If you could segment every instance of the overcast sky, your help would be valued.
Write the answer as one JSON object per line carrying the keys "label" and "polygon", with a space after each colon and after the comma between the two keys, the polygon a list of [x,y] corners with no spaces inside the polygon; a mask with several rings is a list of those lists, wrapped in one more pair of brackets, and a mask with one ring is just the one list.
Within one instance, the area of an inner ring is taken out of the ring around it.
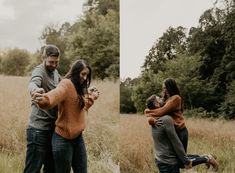
{"label": "overcast sky", "polygon": [[66,21],[70,22],[74,22],[82,13],[82,5],[86,0],[0,0],[0,48],[13,47],[22,48],[26,49],[31,52],[33,52],[38,49],[43,45],[39,40],[43,29],[50,24],[55,24],[59,26]]}
{"label": "overcast sky", "polygon": [[144,62],[145,57],[155,41],[171,26],[173,27],[182,26],[188,28],[188,29],[193,26],[198,26],[198,21],[201,14],[207,9],[213,7],[214,0],[120,0],[120,33],[120,51],[120,75],[122,79],[128,77],[134,78],[139,76],[141,70],[140,69]]}
{"label": "overcast sky", "polygon": [[[177,27],[178,26],[183,26],[189,28],[193,26],[197,26],[199,17],[204,11],[212,6],[214,0],[120,0],[120,72],[121,78],[128,77],[137,77],[140,73],[140,67],[143,65],[145,57],[155,41],[156,41],[169,26]],[[60,25],[66,21],[73,22],[82,14],[82,5],[86,0],[0,0],[0,48],[13,47],[23,48],[33,52],[38,49],[44,44],[39,41],[43,28],[50,24],[56,24]]]}

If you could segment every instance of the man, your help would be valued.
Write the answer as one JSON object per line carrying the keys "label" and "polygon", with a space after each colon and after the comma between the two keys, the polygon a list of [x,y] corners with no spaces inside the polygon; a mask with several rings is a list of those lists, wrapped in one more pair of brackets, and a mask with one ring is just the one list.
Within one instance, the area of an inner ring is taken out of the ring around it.
{"label": "man", "polygon": [[187,157],[182,144],[178,137],[174,128],[173,120],[170,116],[166,115],[165,116],[158,118],[162,121],[162,125],[156,127],[152,127],[152,134],[154,142],[155,153],[155,157],[156,163],[159,169],[160,173],[180,173],[180,162],[184,164],[186,169],[187,168],[191,168],[192,166],[192,161],[190,161]]}
{"label": "man", "polygon": [[[26,156],[24,173],[39,173],[41,169],[42,165],[44,165],[43,170],[44,173],[54,173],[54,163],[52,153],[51,144],[51,140],[55,125],[55,121],[57,117],[57,111],[58,113],[57,106],[51,109],[46,111],[38,108],[36,104],[32,101],[31,107],[32,109],[29,119],[29,122],[27,130],[27,149]],[[43,63],[34,68],[28,87],[32,99],[35,93],[42,93],[47,92],[55,88],[60,81],[60,76],[57,69],[59,62],[60,50],[54,45],[47,45],[44,49],[42,57],[43,57]]]}
{"label": "man", "polygon": [[[180,173],[180,168],[187,168],[187,169],[200,164],[205,163],[209,169],[210,164],[214,167],[214,171],[218,171],[218,163],[212,155],[186,155],[185,150],[182,143],[179,138],[175,130],[174,123],[172,117],[168,115],[164,115],[166,116],[160,117],[157,121],[156,119],[152,120],[148,119],[148,122],[152,122],[152,134],[154,142],[155,152],[155,157],[156,163],[159,169],[160,173]],[[155,109],[161,107],[163,104],[161,98],[155,95],[151,95],[146,101],[146,106],[150,109]]]}

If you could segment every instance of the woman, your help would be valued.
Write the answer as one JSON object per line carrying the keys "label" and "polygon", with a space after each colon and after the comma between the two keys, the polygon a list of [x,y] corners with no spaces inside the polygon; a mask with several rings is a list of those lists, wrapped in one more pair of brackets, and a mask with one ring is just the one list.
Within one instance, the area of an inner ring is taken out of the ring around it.
{"label": "woman", "polygon": [[163,81],[163,100],[165,104],[162,107],[155,109],[150,110],[148,109],[145,110],[145,114],[147,117],[151,117],[149,119],[149,124],[153,123],[154,119],[151,118],[154,117],[158,117],[163,116],[169,114],[171,115],[174,121],[175,127],[176,125],[176,130],[179,137],[182,142],[186,152],[187,151],[188,135],[188,131],[185,125],[185,120],[183,114],[182,99],[177,85],[174,79],[170,78],[167,79]]}
{"label": "woman", "polygon": [[[166,115],[170,115],[172,117],[175,127],[175,129],[180,140],[183,145],[186,154],[187,150],[188,138],[188,131],[185,125],[185,120],[183,114],[183,102],[177,85],[175,80],[171,78],[169,78],[163,81],[163,97],[164,105],[160,104],[160,100],[155,109],[145,109],[145,114],[148,118],[149,124],[155,126],[156,123],[160,125],[161,125],[161,123],[154,118],[159,117]],[[206,155],[202,156],[196,155],[187,155],[188,158],[194,160],[191,165],[194,166],[203,163],[207,163],[207,166],[212,165],[215,171],[219,170],[218,169],[218,164],[214,157],[211,155]],[[156,97],[151,96],[151,97],[147,99],[148,106],[149,104],[154,105],[154,102],[158,102]]]}
{"label": "woman", "polygon": [[70,173],[71,166],[74,173],[87,173],[87,157],[85,144],[83,138],[82,133],[85,128],[85,116],[89,107],[95,102],[90,98],[86,98],[89,85],[91,81],[91,69],[89,65],[83,60],[77,60],[71,67],[69,71],[65,76],[65,79],[61,80],[61,81],[55,89],[45,94],[38,94],[35,96],[35,100],[39,107],[43,109],[48,109],[58,105],[58,117],[55,124],[56,124],[55,131],[52,138],[52,147],[55,165],[55,169],[56,173]]}

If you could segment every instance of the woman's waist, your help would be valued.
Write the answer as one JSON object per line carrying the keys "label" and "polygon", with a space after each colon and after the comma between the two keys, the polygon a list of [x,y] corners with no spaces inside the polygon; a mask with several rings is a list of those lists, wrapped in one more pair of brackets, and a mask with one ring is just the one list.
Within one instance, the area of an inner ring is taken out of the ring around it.
{"label": "woman's waist", "polygon": [[186,127],[185,122],[185,120],[183,116],[181,115],[176,115],[172,116],[174,123],[174,124],[177,128],[181,129],[185,127]]}
{"label": "woman's waist", "polygon": [[68,123],[61,121],[60,122],[56,122],[55,132],[56,132],[60,135],[67,139],[73,139],[80,135],[83,130],[85,129],[86,125],[85,121],[81,121],[76,123],[72,122],[74,123]]}

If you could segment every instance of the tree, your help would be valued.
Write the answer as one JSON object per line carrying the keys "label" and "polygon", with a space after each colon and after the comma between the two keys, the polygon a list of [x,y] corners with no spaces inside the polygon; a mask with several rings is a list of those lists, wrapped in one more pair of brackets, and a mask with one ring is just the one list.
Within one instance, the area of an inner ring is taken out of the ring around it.
{"label": "tree", "polygon": [[113,10],[117,12],[119,12],[119,0],[86,0],[88,1],[84,4],[84,8],[85,8],[87,12],[91,12],[91,11],[95,10],[99,13],[97,14],[105,15],[107,14],[109,10]]}
{"label": "tree", "polygon": [[173,59],[175,58],[177,53],[181,53],[185,51],[186,49],[186,39],[185,28],[184,28],[180,26],[176,28],[169,27],[162,37],[160,37],[150,50],[148,56],[147,54],[143,67],[142,65],[143,70],[151,70],[155,73],[157,73],[160,71],[164,71],[164,65],[167,60]]}
{"label": "tree", "polygon": [[228,119],[234,119],[235,117],[235,79],[232,83],[231,81],[229,88],[228,86],[228,91],[226,95],[225,96],[225,100],[221,105],[220,110],[227,116],[224,116]]}
{"label": "tree", "polygon": [[164,79],[170,77],[174,78],[176,80],[181,92],[184,102],[185,109],[190,109],[199,108],[211,113],[206,115],[216,117],[223,115],[224,117],[229,119],[234,118],[235,112],[234,96],[235,80],[235,41],[235,0],[222,0],[225,4],[225,8],[217,9],[219,8],[214,7],[205,11],[200,17],[198,27],[191,27],[187,38],[184,27],[173,28],[169,28],[153,45],[145,59],[144,65],[142,67],[142,71],[141,76],[136,79],[138,82],[132,87],[133,93],[131,97],[134,102],[138,112],[142,112],[144,108],[145,99],[152,94],[156,94],[161,92],[161,84]]}
{"label": "tree", "polygon": [[73,29],[73,34],[69,38],[66,54],[67,57],[78,57],[82,58],[86,60],[91,64],[93,71],[93,77],[103,79],[111,76],[115,78],[119,78],[119,13],[110,9],[106,15],[99,15],[96,11],[92,11],[89,13],[87,13],[83,20],[79,21],[79,25],[74,25]]}
{"label": "tree", "polygon": [[[53,44],[57,46],[59,48],[60,52],[60,64],[58,68],[58,70],[62,76],[63,75],[66,74],[69,68],[69,66],[71,63],[69,59],[65,57],[65,52],[67,40],[67,38],[70,33],[70,24],[67,22],[66,22],[59,28],[54,25],[50,25],[45,27],[40,38],[42,40],[46,43],[44,44]],[[41,57],[44,47],[42,47],[39,55]]]}
{"label": "tree", "polygon": [[134,102],[135,107],[137,108],[137,112],[139,112],[143,113],[144,109],[146,108],[145,105],[146,99],[153,94],[161,95],[162,82],[163,80],[162,76],[154,74],[152,71],[147,71],[143,73],[142,74],[139,78],[135,79],[135,81],[139,81],[132,87],[133,92],[132,97],[131,97]]}
{"label": "tree", "polygon": [[2,61],[2,72],[7,75],[13,75],[22,76],[26,74],[26,69],[30,62],[30,53],[23,49],[13,48],[15,49],[9,49]]}
{"label": "tree", "polygon": [[43,32],[41,38],[47,45],[48,43],[57,45],[61,52],[61,64],[58,69],[62,74],[66,72],[68,68],[70,63],[79,58],[88,61],[92,68],[94,78],[104,79],[106,78],[117,79],[119,76],[119,0],[87,0],[84,6],[84,14],[78,18],[78,20],[72,25],[66,22],[59,28],[53,25],[46,27]]}
{"label": "tree", "polygon": [[137,111],[135,105],[134,107],[134,102],[131,98],[132,94],[132,89],[131,80],[132,79],[128,78],[123,82],[121,82],[120,87],[120,112],[123,113],[136,113]]}

